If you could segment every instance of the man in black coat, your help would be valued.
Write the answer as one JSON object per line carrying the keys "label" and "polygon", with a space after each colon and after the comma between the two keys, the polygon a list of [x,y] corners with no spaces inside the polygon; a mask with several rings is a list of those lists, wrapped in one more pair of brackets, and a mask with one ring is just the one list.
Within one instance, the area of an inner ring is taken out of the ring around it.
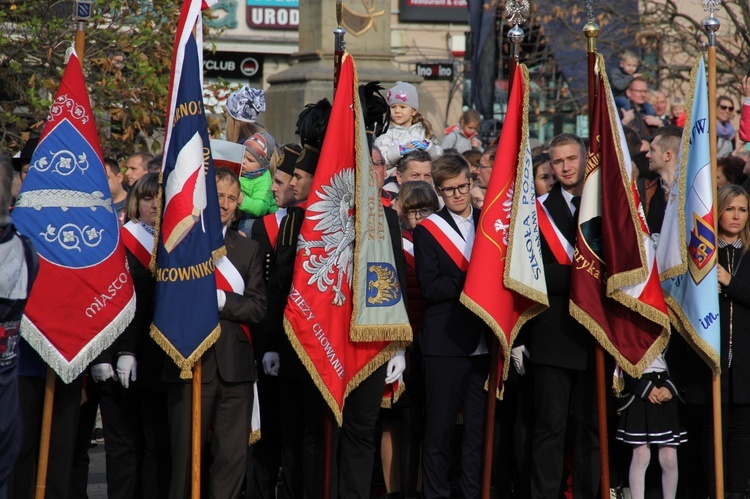
{"label": "man in black coat", "polygon": [[[279,469],[281,465],[281,433],[282,429],[278,377],[267,375],[262,368],[258,374],[258,392],[262,425],[262,439],[250,447],[248,464],[247,487],[247,495],[261,499],[274,499]],[[251,238],[259,244],[263,259],[263,274],[266,285],[276,262],[274,251],[281,223],[289,208],[297,204],[290,182],[293,178],[294,168],[301,149],[298,144],[285,144],[281,150],[281,160],[274,172],[272,190],[276,204],[279,210],[262,218],[252,225]],[[265,319],[262,323],[253,325],[254,350],[257,365],[261,365],[264,356],[268,350],[266,342],[266,327]]]}
{"label": "man in black coat", "polygon": [[[213,460],[210,466],[208,489],[210,498],[239,497],[240,489],[246,473],[246,462],[253,402],[253,385],[258,378],[249,336],[243,326],[262,321],[266,311],[266,294],[263,280],[261,256],[257,243],[227,229],[237,207],[240,191],[239,179],[228,169],[217,169],[216,178],[221,218],[225,233],[226,257],[244,283],[242,292],[223,290],[217,290],[221,332],[217,342],[202,355],[202,435],[208,435],[209,422],[214,424],[211,446]],[[168,396],[170,437],[172,452],[172,474],[169,499],[185,499],[190,493],[190,471],[192,382],[179,379],[179,369],[169,360],[164,369],[164,380],[169,383]],[[223,267],[220,260],[217,264],[217,272]]]}
{"label": "man in black coat", "polygon": [[450,498],[449,474],[451,437],[459,410],[463,407],[464,434],[461,457],[461,490],[466,499],[479,498],[481,490],[481,474],[486,398],[483,386],[488,375],[489,359],[486,336],[488,329],[484,322],[458,301],[464,284],[479,211],[472,208],[469,193],[472,183],[468,165],[456,156],[443,156],[433,163],[433,177],[437,192],[445,202],[444,208],[426,219],[413,230],[416,270],[423,296],[427,303],[423,325],[419,338],[424,363],[426,403],[423,454],[424,498]]}
{"label": "man in black coat", "polygon": [[568,415],[572,409],[575,422],[573,449],[573,493],[576,498],[594,499],[597,495],[599,476],[598,436],[597,432],[595,378],[593,362],[593,337],[569,314],[569,302],[572,253],[568,251],[569,259],[559,257],[575,246],[577,231],[577,212],[583,187],[587,150],[579,137],[566,133],[554,137],[549,148],[553,169],[558,181],[547,194],[539,198],[549,216],[550,222],[558,228],[560,237],[542,231],[542,252],[549,303],[549,308],[533,319],[524,327],[526,338],[525,342],[534,372],[535,423],[532,434],[532,498],[559,498],[563,477],[563,466]]}

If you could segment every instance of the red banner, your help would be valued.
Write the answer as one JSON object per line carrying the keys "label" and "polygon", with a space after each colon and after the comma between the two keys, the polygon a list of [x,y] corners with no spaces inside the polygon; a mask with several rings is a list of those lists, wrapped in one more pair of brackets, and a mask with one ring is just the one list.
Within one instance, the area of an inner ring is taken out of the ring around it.
{"label": "red banner", "polygon": [[[390,358],[404,343],[397,341],[351,341],[350,336],[354,294],[352,284],[355,253],[361,248],[355,248],[355,167],[360,161],[360,154],[367,154],[367,147],[359,142],[358,116],[361,111],[357,90],[357,82],[353,60],[349,54],[345,54],[342,63],[340,77],[318,165],[307,202],[306,212],[300,233],[292,287],[285,312],[285,328],[292,345],[341,425],[345,397],[363,380]],[[365,181],[360,183],[360,189],[369,183]]]}
{"label": "red banner", "polygon": [[[632,169],[627,147],[604,70],[601,69],[597,85],[597,96],[593,113],[592,136],[580,209],[578,232],[571,279],[571,315],[587,328],[628,374],[637,378],[665,347],[669,337],[669,320],[658,276],[654,245],[649,235],[639,197],[631,178]],[[604,67],[604,62],[600,55],[600,69]]]}
{"label": "red banner", "polygon": [[502,349],[501,361],[503,379],[507,377],[512,344],[522,325],[547,307],[546,286],[542,263],[531,158],[528,137],[528,70],[522,64],[516,70],[508,105],[508,109],[476,234],[461,301],[488,324],[498,338]]}

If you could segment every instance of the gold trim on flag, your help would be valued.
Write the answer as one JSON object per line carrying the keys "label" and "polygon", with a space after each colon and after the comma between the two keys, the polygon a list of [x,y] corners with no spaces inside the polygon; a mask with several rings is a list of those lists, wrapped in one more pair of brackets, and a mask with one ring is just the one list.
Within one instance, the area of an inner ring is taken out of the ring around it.
{"label": "gold trim on flag", "polygon": [[185,380],[192,379],[192,368],[197,361],[218,339],[221,333],[220,325],[218,325],[212,331],[191,354],[189,357],[185,358],[153,323],[151,327],[150,335],[154,340],[167,354],[177,365],[180,370],[180,378]]}
{"label": "gold trim on flag", "polygon": [[[678,227],[680,232],[679,237],[680,264],[674,266],[667,269],[660,269],[660,280],[663,281],[686,274],[688,269],[687,257],[685,208],[686,196],[688,161],[690,143],[683,130],[683,136],[681,142],[680,159],[680,163],[675,175],[678,180],[679,190],[679,198],[678,214],[679,220]],[[697,83],[697,77],[701,59],[697,59],[691,71],[686,103],[685,109],[686,115],[685,124],[689,127],[692,123],[693,105],[695,98],[695,91]]]}
{"label": "gold trim on flag", "polygon": [[348,382],[344,392],[342,410],[339,410],[336,400],[317,370],[315,364],[299,341],[293,328],[286,316],[284,318],[284,330],[294,350],[334,415],[337,424],[342,425],[343,421],[343,409],[345,405],[346,398],[357,386],[394,355],[399,350],[407,346],[409,342],[400,342],[396,341],[387,346],[380,352],[353,377]]}

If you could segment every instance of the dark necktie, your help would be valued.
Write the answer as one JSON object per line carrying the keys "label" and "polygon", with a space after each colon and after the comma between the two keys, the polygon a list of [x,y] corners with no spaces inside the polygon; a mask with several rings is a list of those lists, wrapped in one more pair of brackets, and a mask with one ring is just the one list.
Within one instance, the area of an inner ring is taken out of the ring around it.
{"label": "dark necktie", "polygon": [[580,207],[581,196],[573,196],[573,197],[571,201],[573,205],[575,208],[574,219],[577,225]]}

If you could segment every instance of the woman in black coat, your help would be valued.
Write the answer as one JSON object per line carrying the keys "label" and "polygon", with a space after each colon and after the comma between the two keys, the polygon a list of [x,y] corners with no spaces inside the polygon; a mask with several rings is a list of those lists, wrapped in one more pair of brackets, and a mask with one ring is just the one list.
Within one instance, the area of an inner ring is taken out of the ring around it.
{"label": "woman in black coat", "polygon": [[723,410],[725,485],[728,498],[741,499],[750,491],[750,257],[746,256],[750,244],[750,227],[747,222],[750,209],[750,198],[745,190],[736,185],[726,185],[719,190],[718,197],[719,228],[718,275],[720,286],[721,356],[721,379]]}

